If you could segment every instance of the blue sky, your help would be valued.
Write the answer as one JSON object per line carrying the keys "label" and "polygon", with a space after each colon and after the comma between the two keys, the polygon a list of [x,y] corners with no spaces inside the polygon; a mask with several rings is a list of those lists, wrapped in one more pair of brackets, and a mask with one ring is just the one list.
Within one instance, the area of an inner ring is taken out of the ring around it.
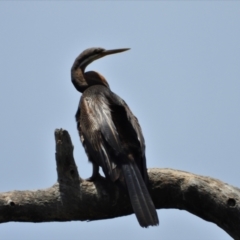
{"label": "blue sky", "polygon": [[[106,77],[112,90],[124,99],[138,118],[142,127],[147,147],[147,167],[173,168],[219,179],[240,188],[240,147],[240,115],[239,111],[240,93],[240,30],[240,2],[235,1],[168,1],[134,2],[84,1],[34,2],[0,1],[0,108],[1,114],[0,137],[0,191],[29,190],[49,187],[56,182],[56,177],[54,130],[62,127],[70,132],[75,149],[74,154],[81,177],[86,178],[90,176],[92,169],[87,159],[78,137],[74,116],[78,105],[80,95],[71,84],[70,69],[74,60],[80,52],[87,48],[96,46],[108,49],[131,47],[130,51],[104,58],[91,64],[87,70],[97,70]],[[158,210],[161,226],[147,229],[140,228],[134,215],[108,220],[89,222],[44,223],[39,224],[25,223],[10,223],[0,224],[0,239],[121,239],[224,239],[231,239],[225,232],[216,226],[184,211],[176,210]]]}

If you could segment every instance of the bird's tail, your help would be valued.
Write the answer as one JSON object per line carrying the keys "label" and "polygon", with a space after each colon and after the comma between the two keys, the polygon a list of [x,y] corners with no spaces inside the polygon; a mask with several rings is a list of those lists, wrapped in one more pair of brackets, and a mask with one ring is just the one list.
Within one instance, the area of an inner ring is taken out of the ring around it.
{"label": "bird's tail", "polygon": [[122,169],[129,194],[132,206],[138,220],[139,224],[143,227],[153,226],[159,224],[158,216],[154,205],[148,191],[145,183],[136,164],[134,163],[126,164],[122,165]]}

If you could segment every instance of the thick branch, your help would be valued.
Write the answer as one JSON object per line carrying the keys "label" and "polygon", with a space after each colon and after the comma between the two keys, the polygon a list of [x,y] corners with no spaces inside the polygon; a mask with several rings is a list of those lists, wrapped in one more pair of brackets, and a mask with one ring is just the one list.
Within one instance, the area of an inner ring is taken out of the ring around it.
{"label": "thick branch", "polygon": [[[73,156],[73,148],[69,134],[64,130],[55,130],[56,148],[56,158],[58,178],[58,182],[48,189],[33,191],[17,191],[2,193],[0,195],[0,222],[18,221],[21,222],[40,222],[59,221],[82,220],[80,221],[105,219],[128,215],[133,213],[128,197],[119,192],[118,188],[104,178],[100,178],[94,182],[90,182],[80,179]],[[235,239],[240,239],[240,189],[234,187],[212,178],[200,176],[181,171],[166,169],[151,169],[148,171],[150,179],[150,192],[154,201],[156,208],[175,208],[188,211],[206,220],[214,223],[224,230]]]}

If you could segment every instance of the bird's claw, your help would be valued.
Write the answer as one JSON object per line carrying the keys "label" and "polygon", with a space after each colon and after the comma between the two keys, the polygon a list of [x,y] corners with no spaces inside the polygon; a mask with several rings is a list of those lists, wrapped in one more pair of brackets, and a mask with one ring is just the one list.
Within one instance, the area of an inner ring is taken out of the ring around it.
{"label": "bird's claw", "polygon": [[95,174],[90,177],[84,180],[91,182],[93,182],[99,179],[103,178],[99,173],[97,174]]}

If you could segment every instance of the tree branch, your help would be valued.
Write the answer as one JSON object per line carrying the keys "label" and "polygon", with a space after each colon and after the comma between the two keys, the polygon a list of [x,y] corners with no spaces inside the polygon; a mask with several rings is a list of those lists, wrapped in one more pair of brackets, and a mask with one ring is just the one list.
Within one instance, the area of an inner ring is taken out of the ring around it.
{"label": "tree branch", "polygon": [[[61,129],[55,131],[56,149],[56,158],[58,179],[57,183],[47,189],[32,191],[16,191],[0,193],[0,223],[13,221],[26,222],[72,221],[73,220],[88,221],[112,218],[132,214],[133,212],[128,196],[122,194],[114,184],[108,181],[103,177],[94,182],[85,181],[79,177],[78,171],[73,156],[73,146],[69,135],[67,131]],[[224,230],[235,239],[240,239],[240,189],[234,187],[215,179],[209,177],[205,177],[181,171],[169,169],[151,169],[148,171],[150,180],[149,189],[155,205],[157,209],[166,208],[173,208],[185,210],[203,219],[214,223]]]}

